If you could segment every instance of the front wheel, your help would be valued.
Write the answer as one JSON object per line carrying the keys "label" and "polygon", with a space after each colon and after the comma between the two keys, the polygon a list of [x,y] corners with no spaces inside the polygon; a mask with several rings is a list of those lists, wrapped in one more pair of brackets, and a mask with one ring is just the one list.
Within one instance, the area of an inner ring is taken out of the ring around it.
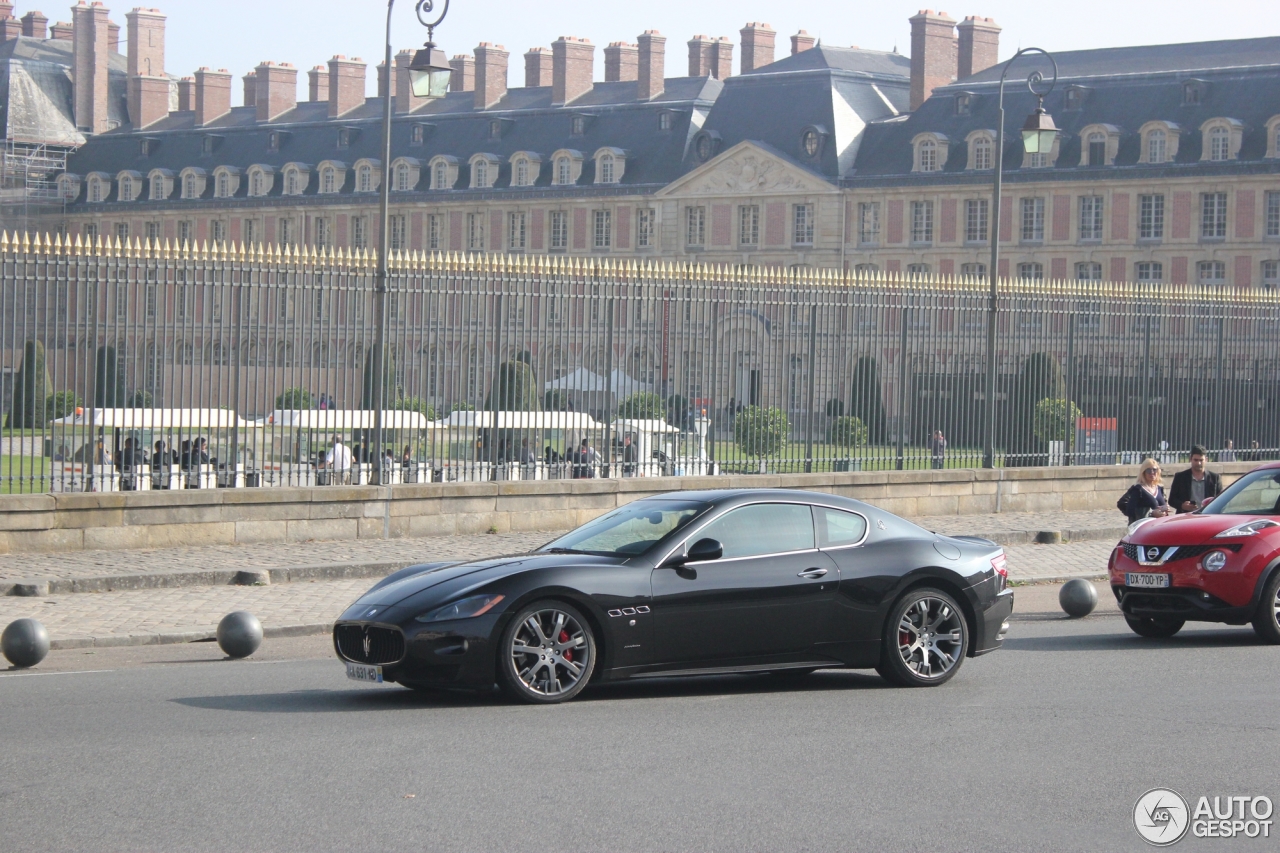
{"label": "front wheel", "polygon": [[1265,642],[1272,644],[1280,644],[1280,571],[1276,571],[1265,586],[1256,612],[1252,623],[1256,634]]}
{"label": "front wheel", "polygon": [[876,668],[882,677],[894,684],[910,687],[938,686],[952,678],[959,669],[968,651],[968,625],[959,607],[951,596],[937,589],[923,588],[909,591],[890,611],[883,637],[880,663]]}
{"label": "front wheel", "polygon": [[1185,624],[1185,620],[1169,618],[1143,617],[1130,616],[1126,614],[1124,618],[1129,627],[1138,635],[1148,638],[1167,638],[1177,634]]}
{"label": "front wheel", "polygon": [[504,631],[498,649],[499,682],[509,695],[523,702],[534,704],[553,704],[569,700],[580,693],[588,684],[596,662],[596,642],[586,619],[573,607],[561,601],[537,601],[521,609]]}

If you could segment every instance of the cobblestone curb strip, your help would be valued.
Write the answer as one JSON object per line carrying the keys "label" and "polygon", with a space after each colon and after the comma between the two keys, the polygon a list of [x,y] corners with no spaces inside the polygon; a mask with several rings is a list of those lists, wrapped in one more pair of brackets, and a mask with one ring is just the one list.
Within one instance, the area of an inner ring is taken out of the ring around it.
{"label": "cobblestone curb strip", "polygon": [[[57,650],[179,644],[202,642],[216,643],[216,626],[209,630],[147,634],[109,635],[100,637],[70,636],[51,640],[50,650]],[[264,640],[279,638],[324,635],[332,632],[333,622],[286,626],[263,629]]]}

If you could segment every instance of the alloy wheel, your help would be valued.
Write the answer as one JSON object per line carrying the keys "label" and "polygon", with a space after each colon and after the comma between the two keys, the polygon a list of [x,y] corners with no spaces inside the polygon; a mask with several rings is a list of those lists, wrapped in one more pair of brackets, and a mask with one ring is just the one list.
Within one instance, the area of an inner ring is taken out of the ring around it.
{"label": "alloy wheel", "polygon": [[956,667],[964,652],[964,632],[963,617],[950,602],[927,595],[915,601],[903,613],[897,631],[899,654],[904,665],[920,678],[932,680],[943,678]]}
{"label": "alloy wheel", "polygon": [[558,609],[541,609],[528,614],[513,635],[510,650],[515,674],[527,690],[541,697],[553,698],[569,693],[592,670],[591,645],[583,628],[574,615]]}

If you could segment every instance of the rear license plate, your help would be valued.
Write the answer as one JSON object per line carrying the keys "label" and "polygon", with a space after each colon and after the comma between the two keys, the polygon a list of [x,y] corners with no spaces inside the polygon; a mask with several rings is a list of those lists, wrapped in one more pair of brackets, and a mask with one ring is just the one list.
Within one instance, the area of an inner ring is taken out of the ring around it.
{"label": "rear license plate", "polygon": [[1166,588],[1170,587],[1170,575],[1166,574],[1148,573],[1127,573],[1126,580],[1126,586],[1140,588]]}
{"label": "rear license plate", "polygon": [[347,677],[353,680],[370,683],[383,683],[382,666],[364,665],[348,662],[346,666]]}

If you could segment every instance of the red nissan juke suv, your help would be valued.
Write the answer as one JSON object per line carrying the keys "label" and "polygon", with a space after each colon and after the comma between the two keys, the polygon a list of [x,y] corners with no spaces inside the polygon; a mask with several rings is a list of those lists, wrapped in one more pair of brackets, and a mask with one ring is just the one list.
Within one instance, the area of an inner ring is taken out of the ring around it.
{"label": "red nissan juke suv", "polygon": [[1267,643],[1280,644],[1280,463],[1273,463],[1250,471],[1196,513],[1136,521],[1110,555],[1109,567],[1110,582],[1129,627],[1143,637],[1170,637],[1179,631],[1187,621],[1204,621],[1240,625],[1251,623],[1258,636]]}

